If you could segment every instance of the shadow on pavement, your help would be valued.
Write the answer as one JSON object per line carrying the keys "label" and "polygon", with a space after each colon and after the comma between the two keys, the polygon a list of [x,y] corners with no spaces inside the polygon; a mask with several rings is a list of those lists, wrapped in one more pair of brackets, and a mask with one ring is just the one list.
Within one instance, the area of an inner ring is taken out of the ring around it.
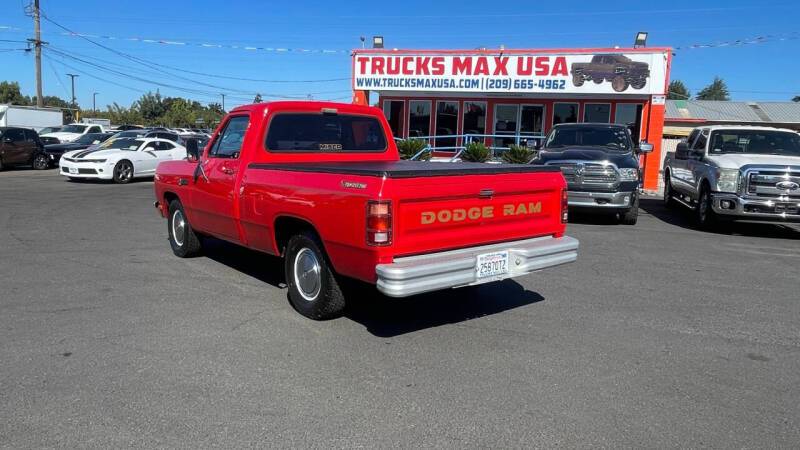
{"label": "shadow on pavement", "polygon": [[225,265],[254,278],[278,288],[285,288],[283,260],[277,257],[245,248],[225,241],[212,238],[205,238],[203,242],[203,256]]}
{"label": "shadow on pavement", "polygon": [[699,230],[693,221],[693,211],[687,207],[680,205],[666,207],[660,198],[640,198],[640,210],[668,224],[707,233],[712,236],[716,234],[722,235],[758,237],[785,239],[800,239],[800,224],[780,224],[764,222],[720,221],[711,231]]}
{"label": "shadow on pavement", "polygon": [[389,298],[378,293],[373,287],[362,285],[348,290],[355,290],[359,293],[348,292],[348,308],[344,316],[362,325],[372,334],[379,337],[392,337],[449,324],[454,324],[540,302],[545,300],[540,294],[526,290],[515,281],[507,280],[500,282],[479,286],[445,290],[406,298]]}
{"label": "shadow on pavement", "polygon": [[[391,337],[448,324],[453,324],[540,302],[545,299],[538,293],[527,291],[515,281],[507,280],[501,282],[457,289],[451,289],[405,298],[390,298],[381,294],[371,285],[354,281],[345,281],[342,287],[347,297],[347,308],[344,317],[362,325],[372,334],[379,337]],[[285,288],[284,268],[282,259],[235,245],[218,239],[206,238],[204,242],[204,256],[278,288]]]}

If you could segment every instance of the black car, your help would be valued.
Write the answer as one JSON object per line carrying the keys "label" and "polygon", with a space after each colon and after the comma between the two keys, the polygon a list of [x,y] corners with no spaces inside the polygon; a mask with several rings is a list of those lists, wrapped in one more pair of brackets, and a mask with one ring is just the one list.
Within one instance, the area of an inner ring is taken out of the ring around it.
{"label": "black car", "polygon": [[146,134],[144,137],[149,138],[157,138],[169,140],[183,146],[184,141],[178,134],[171,132],[166,131],[162,131],[156,130],[158,131],[152,131]]}
{"label": "black car", "polygon": [[37,132],[31,129],[16,127],[0,127],[0,170],[10,166],[29,165],[38,170],[46,169],[48,165],[46,157],[44,153],[44,147],[40,140]]}
{"label": "black car", "polygon": [[49,166],[52,167],[58,165],[58,162],[63,154],[69,151],[85,149],[93,145],[99,144],[105,141],[115,134],[112,133],[88,133],[69,143],[45,145],[44,150],[48,156]]}
{"label": "black car", "polygon": [[637,222],[639,201],[639,189],[641,181],[640,155],[652,151],[652,145],[644,142],[634,146],[629,128],[620,124],[571,123],[556,125],[548,135],[540,152],[534,163],[560,167],[568,185],[568,202],[571,209],[581,209],[618,215],[621,223],[632,225]]}

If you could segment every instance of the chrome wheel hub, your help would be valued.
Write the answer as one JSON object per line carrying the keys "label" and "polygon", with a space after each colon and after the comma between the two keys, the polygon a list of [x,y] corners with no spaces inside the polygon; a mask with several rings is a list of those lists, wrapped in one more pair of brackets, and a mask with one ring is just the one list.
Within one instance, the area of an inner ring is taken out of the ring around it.
{"label": "chrome wheel hub", "polygon": [[180,210],[176,210],[173,214],[172,221],[172,232],[173,238],[175,242],[178,246],[182,246],[184,242],[185,236],[185,231],[186,223],[183,215]]}
{"label": "chrome wheel hub", "polygon": [[301,296],[307,301],[314,301],[319,294],[321,287],[321,267],[318,259],[313,251],[307,248],[303,248],[297,254],[294,260],[293,269],[293,275],[295,284]]}

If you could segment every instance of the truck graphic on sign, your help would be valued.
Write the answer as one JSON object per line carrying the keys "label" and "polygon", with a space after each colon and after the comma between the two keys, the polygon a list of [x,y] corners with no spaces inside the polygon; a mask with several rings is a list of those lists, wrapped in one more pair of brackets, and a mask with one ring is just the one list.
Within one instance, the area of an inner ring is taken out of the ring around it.
{"label": "truck graphic on sign", "polygon": [[605,81],[611,82],[613,90],[617,92],[625,92],[629,86],[637,90],[644,88],[650,75],[649,64],[642,62],[636,62],[621,54],[601,54],[593,56],[591,62],[585,63],[572,63],[571,70],[573,86],[580,87],[587,81],[591,81],[597,84],[601,84]]}

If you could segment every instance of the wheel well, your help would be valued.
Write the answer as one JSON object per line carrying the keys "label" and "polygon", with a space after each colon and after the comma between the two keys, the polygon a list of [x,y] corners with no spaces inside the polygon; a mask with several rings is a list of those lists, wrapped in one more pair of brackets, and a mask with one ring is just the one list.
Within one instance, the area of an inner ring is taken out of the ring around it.
{"label": "wheel well", "polygon": [[164,201],[166,206],[168,206],[173,200],[177,200],[180,201],[180,199],[177,194],[176,194],[172,192],[165,192],[164,195]]}
{"label": "wheel well", "polygon": [[289,216],[281,216],[276,219],[274,228],[275,244],[279,254],[283,255],[289,240],[292,236],[304,231],[310,232],[320,238],[320,235],[311,223],[305,220]]}

